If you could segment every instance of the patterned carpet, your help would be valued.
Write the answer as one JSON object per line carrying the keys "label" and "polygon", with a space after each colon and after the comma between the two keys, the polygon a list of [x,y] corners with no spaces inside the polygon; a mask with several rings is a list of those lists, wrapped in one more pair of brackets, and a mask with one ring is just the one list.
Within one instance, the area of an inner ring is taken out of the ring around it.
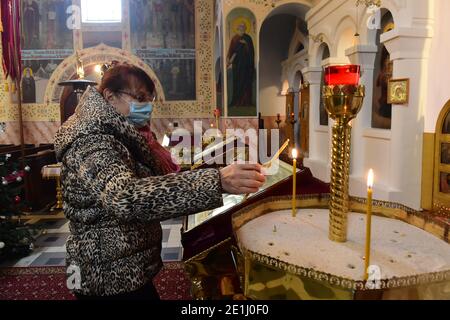
{"label": "patterned carpet", "polygon": [[[70,293],[66,286],[66,267],[38,267],[36,268],[8,268],[0,269],[0,300],[75,300],[74,296]],[[155,279],[154,283],[159,293],[162,300],[191,300],[190,283],[185,273],[183,264],[179,262],[165,264],[163,269]]]}

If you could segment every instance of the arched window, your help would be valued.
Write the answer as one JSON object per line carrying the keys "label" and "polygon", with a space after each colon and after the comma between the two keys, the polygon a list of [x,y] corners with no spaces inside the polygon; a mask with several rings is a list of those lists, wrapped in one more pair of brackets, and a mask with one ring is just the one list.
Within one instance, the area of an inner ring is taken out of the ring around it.
{"label": "arched window", "polygon": [[372,121],[372,127],[382,129],[391,129],[392,109],[392,105],[388,103],[388,84],[393,74],[393,63],[390,58],[390,54],[384,45],[380,41],[381,34],[390,31],[394,28],[394,23],[392,14],[387,10],[382,17],[382,22],[381,29],[378,31],[376,40],[378,48],[378,52],[376,56],[374,74],[373,98]]}
{"label": "arched window", "polygon": [[434,210],[448,215],[450,211],[450,100],[444,107],[437,122],[436,133],[436,144],[435,148],[436,152],[435,156],[434,175],[434,181],[433,204]]}
{"label": "arched window", "polygon": [[122,23],[122,0],[81,0],[82,18],[82,23]]}
{"label": "arched window", "polygon": [[[320,100],[320,125],[324,126],[328,126],[329,122],[329,118],[325,108],[322,91],[322,89],[325,83],[324,82],[324,77],[322,73],[321,81]],[[323,61],[329,58],[330,58],[330,52],[329,48],[327,44],[323,44],[322,60]]]}
{"label": "arched window", "polygon": [[303,43],[299,42],[296,48],[295,53],[296,54],[300,52],[306,48],[304,47]]}

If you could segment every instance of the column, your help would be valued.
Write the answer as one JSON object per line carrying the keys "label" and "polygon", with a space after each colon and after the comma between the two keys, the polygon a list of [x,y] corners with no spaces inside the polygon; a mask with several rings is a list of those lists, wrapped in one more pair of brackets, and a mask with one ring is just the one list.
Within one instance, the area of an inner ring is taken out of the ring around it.
{"label": "column", "polygon": [[394,79],[406,78],[410,80],[409,103],[405,105],[393,105],[392,118],[390,183],[393,193],[390,200],[394,202],[400,202],[414,209],[420,209],[421,203],[421,186],[422,158],[425,106],[428,78],[427,62],[430,50],[432,30],[423,28],[398,28],[381,36],[381,40],[389,51],[394,64]]}
{"label": "column", "polygon": [[366,173],[365,162],[365,147],[364,132],[367,128],[371,128],[372,108],[373,94],[374,66],[378,47],[374,45],[357,45],[346,50],[346,54],[352,64],[356,64],[361,66],[361,77],[360,84],[365,86],[366,91],[366,95],[362,109],[357,118],[352,123],[352,148],[350,173],[352,178],[355,178],[366,184],[364,177]]}
{"label": "column", "polygon": [[307,67],[301,70],[305,81],[309,82],[310,88],[310,111],[309,154],[309,158],[304,159],[304,165],[310,168],[315,177],[324,181],[330,181],[330,171],[328,165],[329,161],[329,141],[328,137],[326,138],[327,144],[325,149],[323,145],[323,137],[326,133],[320,131],[320,99],[321,89],[322,67]]}

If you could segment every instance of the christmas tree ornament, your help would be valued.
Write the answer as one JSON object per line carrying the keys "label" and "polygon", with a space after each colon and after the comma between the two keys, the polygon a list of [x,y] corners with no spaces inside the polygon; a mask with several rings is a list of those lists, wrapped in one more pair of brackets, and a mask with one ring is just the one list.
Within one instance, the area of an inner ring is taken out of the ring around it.
{"label": "christmas tree ornament", "polygon": [[2,178],[2,183],[5,187],[6,186],[8,185],[8,181],[4,178]]}
{"label": "christmas tree ornament", "polygon": [[7,160],[13,156],[10,154],[6,154],[5,156],[6,160]]}
{"label": "christmas tree ornament", "polygon": [[14,200],[16,204],[19,204],[21,201],[21,197],[20,196],[16,196]]}
{"label": "christmas tree ornament", "polygon": [[31,167],[29,166],[27,166],[23,169],[27,172],[30,172],[31,171]]}
{"label": "christmas tree ornament", "polygon": [[4,242],[0,242],[0,249],[6,248],[4,247],[6,246]]}
{"label": "christmas tree ornament", "polygon": [[16,178],[17,183],[18,182],[22,182],[23,178],[19,176]]}

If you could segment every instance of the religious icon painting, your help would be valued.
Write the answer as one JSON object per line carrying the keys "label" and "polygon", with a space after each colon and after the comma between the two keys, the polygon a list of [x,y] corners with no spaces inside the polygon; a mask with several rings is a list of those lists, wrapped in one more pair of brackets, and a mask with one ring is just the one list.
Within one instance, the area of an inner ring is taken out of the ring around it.
{"label": "religious icon painting", "polygon": [[68,16],[67,11],[72,5],[72,0],[25,0],[21,2],[21,9],[22,17],[21,22],[22,56],[23,72],[21,84],[22,86],[22,102],[31,104],[38,103],[43,103],[46,89],[52,75],[60,63],[66,58],[73,54],[73,30],[70,29],[67,23]]}
{"label": "religious icon painting", "polygon": [[167,101],[196,101],[196,79],[195,0],[132,0],[130,4],[130,14],[131,44],[133,53],[150,66],[162,84]]}
{"label": "religious icon painting", "polygon": [[256,95],[256,80],[257,72],[255,60],[255,52],[257,43],[256,34],[256,19],[252,12],[246,9],[238,8],[229,13],[227,18],[226,35],[226,42],[228,46],[226,58],[227,72],[227,86],[228,116],[233,117],[252,117],[257,116]]}
{"label": "religious icon painting", "polygon": [[195,0],[134,0],[130,2],[131,41],[133,49],[148,49],[152,48],[179,49],[195,49]]}
{"label": "religious icon painting", "polygon": [[69,49],[73,48],[73,30],[70,30],[67,24],[68,15],[67,10],[72,4],[72,0],[25,0],[20,2],[22,3],[22,49],[27,50],[46,50]]}
{"label": "religious icon painting", "polygon": [[372,107],[372,128],[391,130],[392,122],[392,104],[389,100],[389,82],[392,78],[394,73],[394,65],[389,52],[386,47],[381,41],[381,36],[384,32],[388,32],[394,28],[393,17],[389,11],[386,11],[382,17],[381,22],[381,27],[376,34],[376,42],[378,49],[375,60],[375,65],[373,82]]}
{"label": "religious icon painting", "polygon": [[30,104],[40,103],[44,103],[45,92],[53,72],[55,71],[62,60],[60,56],[55,56],[55,59],[49,60],[23,60],[22,85],[22,102]]}
{"label": "religious icon painting", "polygon": [[450,144],[448,143],[442,143],[441,146],[441,164],[446,165],[450,165]]}
{"label": "religious icon painting", "polygon": [[388,90],[388,103],[400,105],[401,104],[408,104],[409,100],[409,79],[392,79],[389,81]]}

